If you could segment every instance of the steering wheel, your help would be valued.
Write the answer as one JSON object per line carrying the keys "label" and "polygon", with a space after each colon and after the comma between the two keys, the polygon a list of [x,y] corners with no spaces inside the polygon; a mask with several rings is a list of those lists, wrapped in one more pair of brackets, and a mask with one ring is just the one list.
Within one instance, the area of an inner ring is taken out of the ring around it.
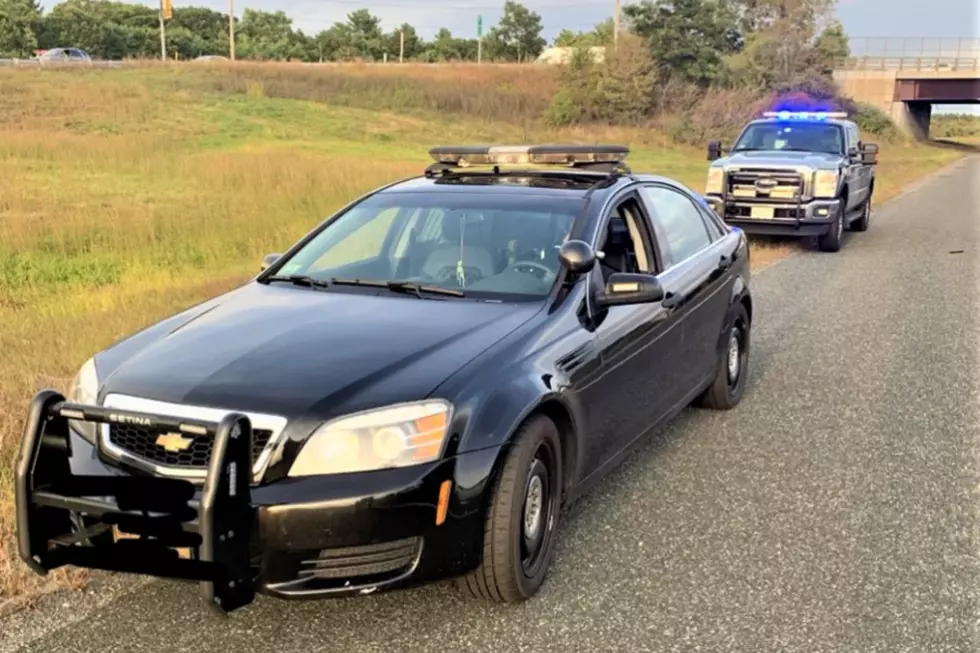
{"label": "steering wheel", "polygon": [[521,273],[530,274],[542,280],[552,277],[555,273],[545,265],[532,261],[519,261],[510,265],[507,270],[514,270]]}

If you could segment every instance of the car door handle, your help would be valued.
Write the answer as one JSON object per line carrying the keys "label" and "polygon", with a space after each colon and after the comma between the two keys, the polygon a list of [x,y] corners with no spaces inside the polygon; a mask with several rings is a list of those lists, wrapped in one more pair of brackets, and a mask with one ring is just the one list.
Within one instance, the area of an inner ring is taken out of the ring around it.
{"label": "car door handle", "polygon": [[734,260],[730,255],[722,254],[719,261],[718,266],[718,270],[725,270],[729,268]]}
{"label": "car door handle", "polygon": [[681,304],[683,299],[682,295],[677,294],[668,292],[665,297],[662,303],[663,308],[667,309],[671,309],[675,308]]}

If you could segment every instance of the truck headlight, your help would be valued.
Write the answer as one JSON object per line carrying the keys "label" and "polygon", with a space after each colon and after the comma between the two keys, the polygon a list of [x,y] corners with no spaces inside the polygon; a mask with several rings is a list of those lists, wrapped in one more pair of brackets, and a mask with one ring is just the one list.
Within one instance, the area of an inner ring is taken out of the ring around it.
{"label": "truck headlight", "polygon": [[815,173],[814,178],[814,197],[821,198],[831,198],[836,197],[839,172],[835,170],[820,170]]}
{"label": "truck headlight", "polygon": [[[70,384],[66,398],[68,402],[89,405],[96,405],[99,381],[94,359],[90,357],[81,367]],[[70,427],[91,443],[95,442],[97,430],[97,423],[69,420]]]}
{"label": "truck headlight", "polygon": [[709,168],[705,189],[705,194],[722,194],[723,188],[724,172],[722,168],[718,167]]}
{"label": "truck headlight", "polygon": [[450,403],[440,400],[429,400],[376,409],[342,417],[321,425],[303,445],[289,472],[290,477],[360,472],[416,465],[437,460],[443,455],[452,409]]}

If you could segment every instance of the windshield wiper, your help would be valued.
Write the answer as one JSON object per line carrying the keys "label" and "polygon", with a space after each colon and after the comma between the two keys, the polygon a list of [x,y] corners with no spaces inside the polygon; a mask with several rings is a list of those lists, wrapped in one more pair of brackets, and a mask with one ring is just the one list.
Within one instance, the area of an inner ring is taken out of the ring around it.
{"label": "windshield wiper", "polygon": [[363,286],[385,288],[395,292],[411,293],[422,299],[422,293],[426,293],[459,297],[465,297],[465,293],[461,290],[444,288],[439,286],[425,285],[404,281],[391,281],[331,278],[331,284],[336,285],[346,285]]}
{"label": "windshield wiper", "polygon": [[441,295],[460,297],[465,297],[465,293],[461,290],[453,289],[430,285],[424,285],[417,283],[398,281],[389,281],[386,285],[391,290],[398,292],[412,292],[421,297],[422,292]]}
{"label": "windshield wiper", "polygon": [[322,288],[328,288],[331,284],[329,282],[313,278],[307,275],[289,275],[287,276],[273,276],[263,280],[267,283],[276,282],[288,282],[296,285],[309,287],[317,289]]}

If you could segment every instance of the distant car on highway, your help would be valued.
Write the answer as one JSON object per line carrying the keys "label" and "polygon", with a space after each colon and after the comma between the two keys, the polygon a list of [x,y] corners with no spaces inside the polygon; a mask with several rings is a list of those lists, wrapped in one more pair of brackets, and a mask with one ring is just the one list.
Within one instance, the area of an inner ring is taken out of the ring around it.
{"label": "distant car on highway", "polygon": [[82,365],[66,397],[46,390],[32,404],[17,471],[20,556],[39,573],[64,564],[200,580],[206,598],[226,611],[248,604],[256,591],[286,598],[339,597],[453,577],[466,592],[492,601],[517,602],[535,595],[550,569],[562,509],[622,460],[631,447],[692,403],[720,411],[738,406],[746,387],[753,315],[748,245],[743,232],[725,225],[699,195],[669,177],[631,173],[625,146],[435,147],[425,174],[382,187],[354,201],[281,254],[268,255],[253,281],[120,340]]}
{"label": "distant car on highway", "polygon": [[820,249],[834,253],[840,249],[843,230],[866,231],[869,225],[878,151],[878,145],[863,142],[859,127],[842,112],[804,112],[776,111],[747,123],[725,158],[720,141],[709,142],[708,158],[712,163],[709,169],[705,192],[708,202],[727,223],[739,226],[748,234],[817,237]]}
{"label": "distant car on highway", "polygon": [[56,62],[60,63],[83,62],[90,62],[93,60],[86,51],[78,48],[53,48],[45,51],[36,58],[42,63],[51,63]]}

